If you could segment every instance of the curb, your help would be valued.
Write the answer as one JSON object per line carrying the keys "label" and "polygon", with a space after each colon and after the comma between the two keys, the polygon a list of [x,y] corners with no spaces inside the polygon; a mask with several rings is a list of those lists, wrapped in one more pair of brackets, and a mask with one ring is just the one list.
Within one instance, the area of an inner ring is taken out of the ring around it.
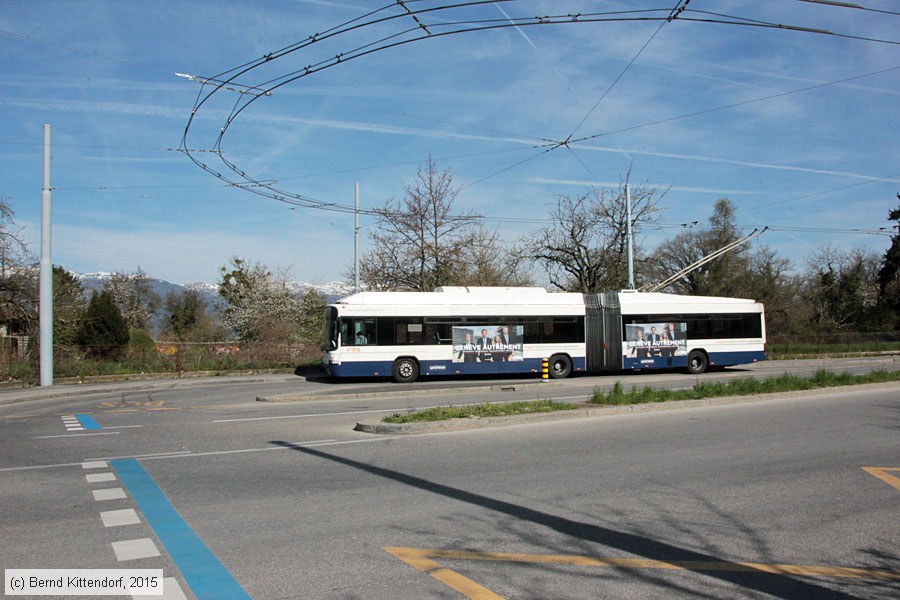
{"label": "curb", "polygon": [[444,387],[425,387],[401,390],[393,389],[385,391],[367,391],[340,393],[314,394],[284,394],[269,396],[259,396],[255,399],[259,402],[280,403],[327,400],[338,400],[364,398],[426,396],[442,395],[461,389],[467,391],[515,391],[535,385],[539,385],[556,387],[561,384],[559,382],[545,383],[539,379],[512,383],[498,384],[474,384],[470,386],[455,384]]}
{"label": "curb", "polygon": [[723,397],[626,405],[599,405],[595,407],[584,407],[573,410],[564,410],[545,413],[532,413],[500,417],[474,417],[433,422],[397,424],[374,421],[363,421],[356,424],[354,430],[366,433],[382,435],[414,435],[527,424],[535,422],[550,422],[588,418],[598,418],[618,415],[657,412],[696,408],[745,404],[774,400],[809,397],[821,395],[836,395],[841,393],[894,388],[900,389],[900,382],[889,382],[824,388],[765,394]]}
{"label": "curb", "polygon": [[115,382],[99,383],[69,383],[54,385],[53,389],[49,391],[39,387],[18,388],[0,393],[0,406],[36,401],[50,400],[80,396],[103,395],[125,392],[139,392],[164,388],[169,389],[177,387],[182,388],[229,384],[264,383],[266,379],[258,378],[240,379],[243,375],[232,378],[225,376],[216,377],[208,379],[194,378],[178,378],[149,380],[120,380]]}

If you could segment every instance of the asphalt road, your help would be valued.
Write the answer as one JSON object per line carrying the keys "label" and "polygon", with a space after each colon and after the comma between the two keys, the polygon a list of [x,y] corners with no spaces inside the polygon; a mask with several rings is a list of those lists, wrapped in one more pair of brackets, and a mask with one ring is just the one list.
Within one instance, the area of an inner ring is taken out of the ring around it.
{"label": "asphalt road", "polygon": [[[496,598],[897,598],[900,590],[900,387],[852,390],[731,405],[414,436],[375,436],[353,431],[356,421],[423,406],[532,398],[579,399],[620,379],[626,384],[689,387],[697,377],[668,373],[636,376],[584,377],[548,384],[525,380],[436,381],[408,387],[384,382],[329,383],[284,376],[92,386],[0,393],[0,418],[0,565],[5,569],[163,569],[168,598],[339,598],[343,599]],[[700,379],[813,371],[820,367],[858,371],[896,367],[892,358],[774,363],[704,375]],[[293,399],[302,394],[307,401],[259,402],[256,398]]]}

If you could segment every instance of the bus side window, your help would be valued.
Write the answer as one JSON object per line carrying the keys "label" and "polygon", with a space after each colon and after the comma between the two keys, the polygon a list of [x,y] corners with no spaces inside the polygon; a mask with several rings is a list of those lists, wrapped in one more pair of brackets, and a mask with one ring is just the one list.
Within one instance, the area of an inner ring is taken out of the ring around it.
{"label": "bus side window", "polygon": [[349,319],[342,321],[342,338],[344,346],[358,346],[375,344],[374,336],[376,331],[374,318]]}
{"label": "bus side window", "polygon": [[448,323],[425,323],[425,343],[434,345],[439,344],[447,344],[452,343],[452,326]]}
{"label": "bus side window", "polygon": [[541,338],[540,323],[536,320],[530,321],[526,320],[523,324],[523,340],[525,344],[541,343]]}
{"label": "bus side window", "polygon": [[394,332],[395,344],[400,345],[418,345],[423,344],[423,326],[422,319],[413,317],[409,318],[396,317],[395,320]]}

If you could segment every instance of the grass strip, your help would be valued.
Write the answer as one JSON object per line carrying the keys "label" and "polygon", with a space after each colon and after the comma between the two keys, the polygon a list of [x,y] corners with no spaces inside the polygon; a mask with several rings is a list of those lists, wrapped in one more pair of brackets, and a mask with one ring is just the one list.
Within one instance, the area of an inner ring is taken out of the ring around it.
{"label": "grass strip", "polygon": [[844,373],[837,374],[823,369],[808,377],[801,377],[786,373],[776,378],[758,379],[752,377],[736,379],[725,382],[698,382],[691,389],[677,390],[658,389],[647,387],[639,389],[635,386],[629,391],[624,390],[621,382],[617,382],[611,391],[595,390],[590,402],[595,404],[618,405],[698,399],[714,397],[763,394],[874,383],[900,381],[900,371],[891,371],[879,370],[863,375]]}
{"label": "grass strip", "polygon": [[577,409],[577,405],[549,400],[540,400],[506,403],[488,403],[465,406],[440,406],[405,414],[396,413],[383,419],[383,422],[399,424],[403,423],[430,422],[454,419],[505,416]]}

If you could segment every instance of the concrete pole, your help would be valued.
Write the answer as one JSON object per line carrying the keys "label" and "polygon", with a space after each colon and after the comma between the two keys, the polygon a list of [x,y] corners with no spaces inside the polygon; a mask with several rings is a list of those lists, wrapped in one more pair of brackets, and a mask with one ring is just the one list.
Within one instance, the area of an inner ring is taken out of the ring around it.
{"label": "concrete pole", "polygon": [[39,293],[40,366],[40,386],[53,386],[53,283],[52,260],[51,213],[52,203],[50,181],[51,143],[51,128],[50,124],[43,124],[43,182],[41,198],[42,204],[41,249]]}
{"label": "concrete pole", "polygon": [[355,184],[355,215],[354,238],[354,293],[360,293],[360,288],[359,263],[360,258],[359,249],[359,185],[357,181]]}
{"label": "concrete pole", "polygon": [[634,276],[633,253],[632,209],[631,204],[630,187],[626,182],[625,187],[627,222],[626,226],[627,246],[627,289],[631,290],[635,289]]}

